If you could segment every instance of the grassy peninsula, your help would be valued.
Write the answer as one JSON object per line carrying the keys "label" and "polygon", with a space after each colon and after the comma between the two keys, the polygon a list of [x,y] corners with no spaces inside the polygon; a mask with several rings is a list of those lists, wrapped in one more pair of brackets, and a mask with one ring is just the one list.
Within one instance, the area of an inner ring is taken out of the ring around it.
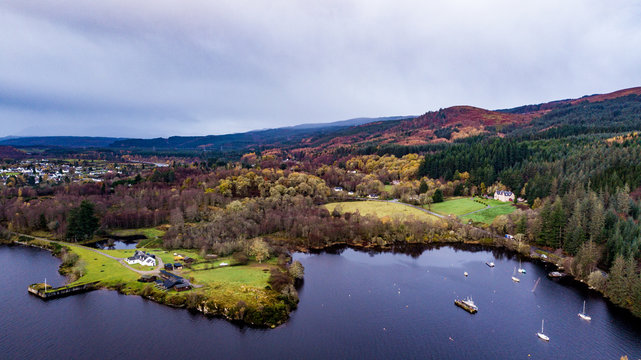
{"label": "grassy peninsula", "polygon": [[[15,237],[19,243],[51,250],[62,259],[60,272],[68,276],[71,281],[63,287],[70,287],[97,282],[98,287],[116,290],[124,294],[141,296],[163,304],[201,312],[208,315],[217,316],[254,326],[265,327],[274,327],[285,322],[298,302],[298,296],[293,285],[295,277],[299,279],[303,276],[298,264],[289,265],[286,257],[273,257],[268,254],[259,255],[261,261],[257,261],[255,256],[248,257],[239,255],[226,257],[207,256],[191,249],[138,248],[138,250],[153,254],[160,260],[158,266],[145,266],[138,264],[125,264],[124,259],[133,256],[136,250],[100,250],[77,244],[50,241],[46,239],[27,236]],[[162,264],[175,264],[180,263],[183,267],[179,269],[173,269],[171,273],[189,280],[192,289],[180,292],[174,289],[164,289],[151,282],[141,282],[142,275],[157,276],[163,268]],[[189,264],[176,260],[178,255],[173,254],[179,254],[180,258],[189,258],[194,260]],[[295,275],[290,275],[290,267]],[[46,290],[51,291],[49,285]]]}

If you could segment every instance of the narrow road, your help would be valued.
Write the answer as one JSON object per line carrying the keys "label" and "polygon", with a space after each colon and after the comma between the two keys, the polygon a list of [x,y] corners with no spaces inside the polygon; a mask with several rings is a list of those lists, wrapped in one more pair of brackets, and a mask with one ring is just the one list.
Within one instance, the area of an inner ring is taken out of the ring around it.
{"label": "narrow road", "polygon": [[487,205],[486,207],[481,209],[470,212],[465,214],[460,215],[458,215],[462,217],[465,216],[476,213],[477,212],[483,211],[488,209],[493,208],[493,206]]}
{"label": "narrow road", "polygon": [[122,265],[128,269],[137,273],[141,275],[153,275],[158,274],[159,270],[164,266],[162,259],[158,256],[156,258],[157,262],[157,266],[152,270],[145,271],[136,269],[132,267],[123,260],[126,258],[121,258],[110,255],[103,252],[97,249],[77,244],[59,241],[55,241],[48,239],[14,232],[15,235],[30,237],[42,241],[49,243],[55,242],[58,243],[63,244],[66,246],[81,248],[87,250],[89,250],[106,257],[118,261]]}

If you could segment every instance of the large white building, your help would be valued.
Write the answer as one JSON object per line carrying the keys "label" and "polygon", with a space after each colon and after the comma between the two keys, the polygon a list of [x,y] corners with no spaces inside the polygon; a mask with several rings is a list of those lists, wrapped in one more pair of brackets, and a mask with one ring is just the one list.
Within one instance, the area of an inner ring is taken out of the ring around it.
{"label": "large white building", "polygon": [[155,255],[150,254],[139,250],[136,250],[134,255],[131,257],[125,259],[125,261],[129,264],[138,264],[146,266],[156,266],[156,260]]}
{"label": "large white building", "polygon": [[494,193],[494,199],[499,201],[506,202],[513,202],[515,198],[515,196],[512,192],[508,191],[505,191],[499,190]]}

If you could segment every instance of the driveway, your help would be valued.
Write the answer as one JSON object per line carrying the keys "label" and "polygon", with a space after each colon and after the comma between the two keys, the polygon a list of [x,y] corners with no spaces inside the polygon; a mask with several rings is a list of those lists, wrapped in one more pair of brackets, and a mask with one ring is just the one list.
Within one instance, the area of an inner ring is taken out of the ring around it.
{"label": "driveway", "polygon": [[[132,267],[124,261],[125,258],[114,257],[114,256],[105,253],[97,249],[81,245],[66,242],[56,241],[40,237],[17,233],[13,233],[19,236],[25,236],[49,243],[55,242],[58,243],[66,245],[64,246],[83,248],[81,249],[89,250],[111,259],[116,260],[122,265],[128,269],[137,273],[141,275],[153,275],[158,274],[160,269],[162,269],[164,265],[162,260],[158,255],[156,258],[157,262],[157,266],[152,270],[145,271],[136,269]],[[29,245],[24,243],[22,244]]]}

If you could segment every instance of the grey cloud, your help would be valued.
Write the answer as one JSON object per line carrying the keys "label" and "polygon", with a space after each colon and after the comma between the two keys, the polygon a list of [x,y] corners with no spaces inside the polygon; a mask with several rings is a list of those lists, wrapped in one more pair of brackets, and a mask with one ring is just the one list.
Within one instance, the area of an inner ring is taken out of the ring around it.
{"label": "grey cloud", "polygon": [[641,85],[641,7],[632,1],[545,1],[519,2],[498,0],[478,2],[460,1],[213,1],[196,0],[191,2],[122,0],[91,2],[61,0],[0,3],[0,38],[0,135],[103,135],[149,137],[153,136],[218,134],[310,122],[332,121],[361,116],[380,116],[423,112],[457,104],[467,104],[490,108],[503,108]]}

